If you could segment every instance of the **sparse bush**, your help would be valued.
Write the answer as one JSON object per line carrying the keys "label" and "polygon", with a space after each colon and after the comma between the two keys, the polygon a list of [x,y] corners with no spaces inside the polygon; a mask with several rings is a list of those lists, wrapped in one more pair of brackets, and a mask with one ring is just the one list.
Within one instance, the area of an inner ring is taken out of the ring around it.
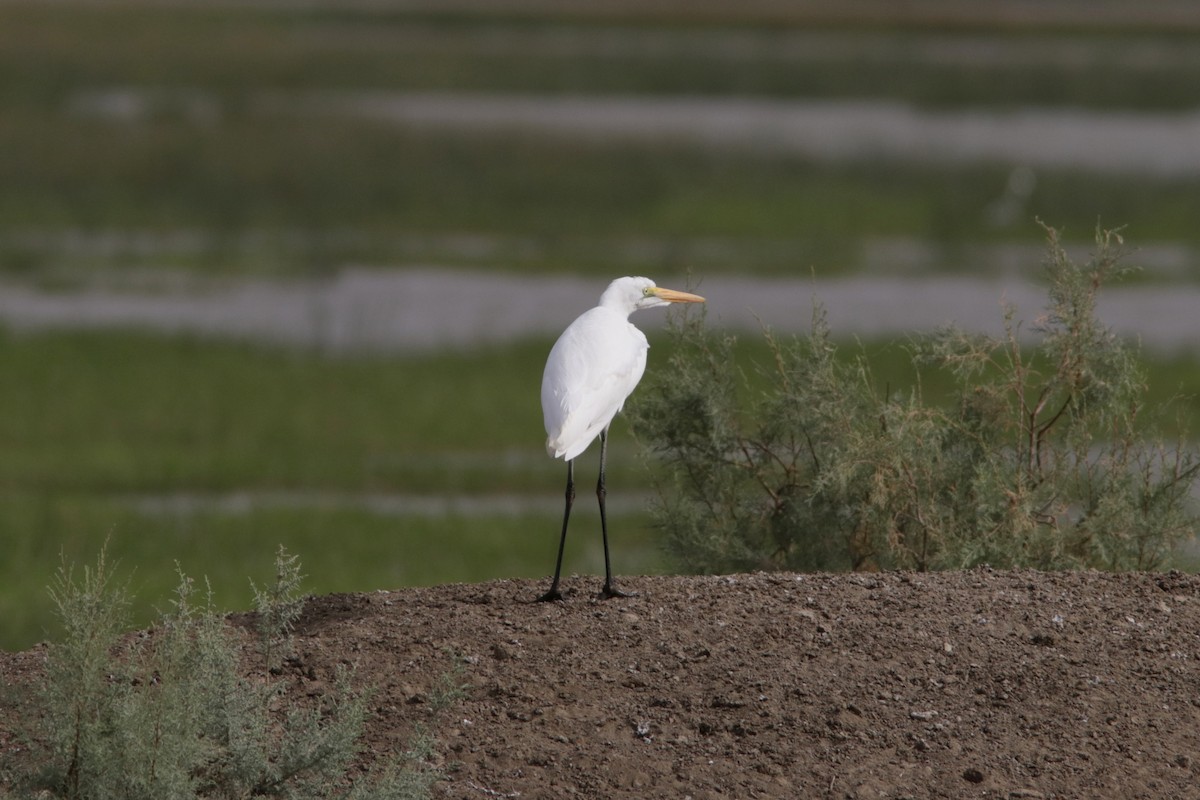
{"label": "sparse bush", "polygon": [[1122,273],[1123,242],[1117,233],[1098,231],[1092,261],[1083,269],[1067,258],[1054,230],[1047,227],[1049,306],[1033,327],[1042,346],[1029,353],[1012,307],[1005,309],[1005,335],[997,339],[948,328],[914,342],[908,349],[918,375],[929,369],[947,371],[954,386],[951,401],[935,405],[924,398],[920,381],[901,397],[881,394],[865,358],[840,360],[821,305],[815,305],[810,335],[785,343],[766,335],[775,360],[764,371],[765,392],[746,392],[750,384],[734,366],[734,339],[706,332],[703,317],[672,318],[676,341],[670,369],[656,371],[629,408],[635,432],[667,461],[669,483],[663,486],[657,516],[669,549],[687,570],[710,572],[752,569],[948,569],[987,563],[1000,567],[1150,569],[1163,568],[1174,544],[1197,529],[1189,497],[1200,463],[1183,442],[1172,446],[1142,437],[1144,379],[1135,347],[1114,335],[1096,318],[1096,296],[1103,283]]}
{"label": "sparse bush", "polygon": [[287,553],[284,547],[280,545],[275,559],[276,579],[270,586],[260,589],[251,581],[255,609],[258,614],[258,630],[260,638],[260,647],[267,670],[274,668],[279,657],[281,648],[290,646],[291,632],[303,609],[303,595],[301,589],[303,578],[300,568],[298,556]]}
{"label": "sparse bush", "polygon": [[[355,756],[367,713],[367,694],[351,689],[349,672],[339,671],[334,690],[315,703],[298,704],[286,695],[284,682],[270,679],[270,673],[242,674],[233,632],[212,606],[211,595],[197,608],[193,581],[182,573],[171,607],[150,632],[121,638],[127,592],[113,582],[102,551],[95,569],[85,569],[79,581],[65,565],[50,590],[67,633],[62,642],[51,646],[43,698],[50,754],[43,773],[30,781],[49,796],[81,800],[169,800],[173,798],[420,798],[427,797],[436,774],[420,763],[429,753],[429,739],[423,732],[413,751],[350,785],[344,777]],[[277,583],[258,594],[264,657],[277,652],[298,616],[299,561],[281,549],[276,561]]]}

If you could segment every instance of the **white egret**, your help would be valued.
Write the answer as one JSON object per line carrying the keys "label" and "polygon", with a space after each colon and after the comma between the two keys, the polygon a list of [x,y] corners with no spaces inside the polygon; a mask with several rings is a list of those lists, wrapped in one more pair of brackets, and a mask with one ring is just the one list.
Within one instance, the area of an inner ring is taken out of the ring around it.
{"label": "white egret", "polygon": [[598,436],[600,440],[600,466],[596,492],[599,503],[605,562],[605,582],[600,595],[606,598],[625,595],[613,586],[608,544],[605,502],[605,465],[608,427],[643,375],[649,346],[645,335],[627,320],[634,311],[677,303],[705,302],[699,295],[659,287],[645,277],[625,277],[612,281],[601,297],[599,305],[582,314],[568,326],[552,348],[545,367],[541,389],[541,397],[549,454],[567,461],[566,501],[554,578],[549,590],[540,601],[562,600],[559,585],[565,541],[574,492],[573,462]]}

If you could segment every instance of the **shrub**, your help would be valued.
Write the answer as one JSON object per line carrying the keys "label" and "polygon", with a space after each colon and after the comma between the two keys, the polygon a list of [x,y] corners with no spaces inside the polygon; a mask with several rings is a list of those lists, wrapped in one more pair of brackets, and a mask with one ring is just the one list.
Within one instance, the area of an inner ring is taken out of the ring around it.
{"label": "shrub", "polygon": [[[773,359],[752,382],[735,367],[734,338],[707,332],[703,317],[672,317],[674,345],[669,369],[655,371],[629,409],[637,436],[668,465],[656,512],[669,551],[689,570],[707,572],[755,569],[948,569],[989,563],[997,567],[1151,569],[1164,567],[1173,545],[1196,529],[1188,498],[1200,464],[1183,442],[1171,446],[1142,437],[1144,379],[1134,346],[1113,334],[1096,319],[1096,294],[1107,281],[1123,273],[1123,241],[1115,232],[1097,231],[1095,253],[1085,268],[1071,262],[1051,228],[1047,228],[1049,306],[1033,327],[1041,346],[1030,352],[1011,306],[1004,311],[1005,334],[998,338],[974,335],[950,327],[914,341],[906,348],[919,379],[905,394],[880,393],[865,357],[841,359],[819,302],[808,336],[783,342],[766,333]],[[925,400],[920,377],[932,369],[947,374],[953,386],[950,401],[936,404]]]}
{"label": "shrub", "polygon": [[303,578],[300,568],[298,556],[288,554],[280,544],[275,561],[276,574],[274,583],[261,589],[251,581],[254,598],[254,606],[258,616],[259,647],[264,659],[264,665],[269,671],[277,666],[281,648],[290,647],[291,632],[303,609],[303,596],[301,589]]}
{"label": "shrub", "polygon": [[43,702],[49,757],[42,774],[28,781],[42,790],[39,795],[75,800],[268,797],[427,798],[436,775],[419,763],[428,753],[428,739],[423,737],[419,748],[350,786],[345,779],[366,719],[367,694],[351,690],[349,673],[340,671],[334,690],[310,705],[290,704],[282,682],[270,679],[270,660],[298,616],[299,561],[281,549],[276,560],[276,584],[257,593],[261,647],[269,668],[260,674],[243,674],[233,633],[207,596],[203,605],[196,606],[194,582],[182,573],[171,607],[151,631],[122,638],[128,596],[124,588],[114,584],[103,553],[78,581],[65,565],[50,590],[66,633],[50,650]]}

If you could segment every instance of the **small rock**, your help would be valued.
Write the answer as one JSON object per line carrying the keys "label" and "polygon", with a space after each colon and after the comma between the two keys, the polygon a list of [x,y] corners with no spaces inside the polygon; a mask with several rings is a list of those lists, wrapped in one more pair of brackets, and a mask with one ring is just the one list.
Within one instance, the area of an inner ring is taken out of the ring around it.
{"label": "small rock", "polygon": [[962,772],[963,779],[974,784],[982,783],[984,776],[982,772],[975,768],[968,768]]}

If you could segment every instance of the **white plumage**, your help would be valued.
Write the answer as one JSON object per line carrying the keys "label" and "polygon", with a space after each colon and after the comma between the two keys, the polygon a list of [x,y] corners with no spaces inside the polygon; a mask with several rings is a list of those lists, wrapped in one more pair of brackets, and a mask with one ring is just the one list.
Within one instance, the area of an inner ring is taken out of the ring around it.
{"label": "white plumage", "polygon": [[599,305],[583,313],[564,331],[551,350],[543,376],[541,395],[548,450],[553,457],[574,460],[610,424],[642,377],[649,345],[644,334],[627,320],[634,310],[668,305],[672,302],[703,302],[698,296],[657,287],[652,280],[641,277],[627,277],[614,280],[602,295]]}
{"label": "white plumage", "polygon": [[603,305],[584,313],[563,333],[552,350],[543,376],[542,399],[548,450],[553,457],[572,461],[609,425],[643,375],[649,345],[644,335],[618,311]]}
{"label": "white plumage", "polygon": [[674,302],[704,302],[704,297],[659,287],[645,277],[624,277],[613,281],[601,296],[599,305],[585,312],[567,327],[550,352],[543,375],[541,397],[549,453],[568,462],[567,501],[554,581],[544,600],[561,600],[558,588],[563,546],[574,491],[572,462],[599,436],[601,441],[600,475],[597,488],[605,547],[606,581],[602,595],[613,596],[620,594],[613,588],[608,560],[607,535],[604,507],[604,466],[607,429],[644,374],[648,345],[645,335],[628,321],[629,316],[638,309],[664,306]]}

